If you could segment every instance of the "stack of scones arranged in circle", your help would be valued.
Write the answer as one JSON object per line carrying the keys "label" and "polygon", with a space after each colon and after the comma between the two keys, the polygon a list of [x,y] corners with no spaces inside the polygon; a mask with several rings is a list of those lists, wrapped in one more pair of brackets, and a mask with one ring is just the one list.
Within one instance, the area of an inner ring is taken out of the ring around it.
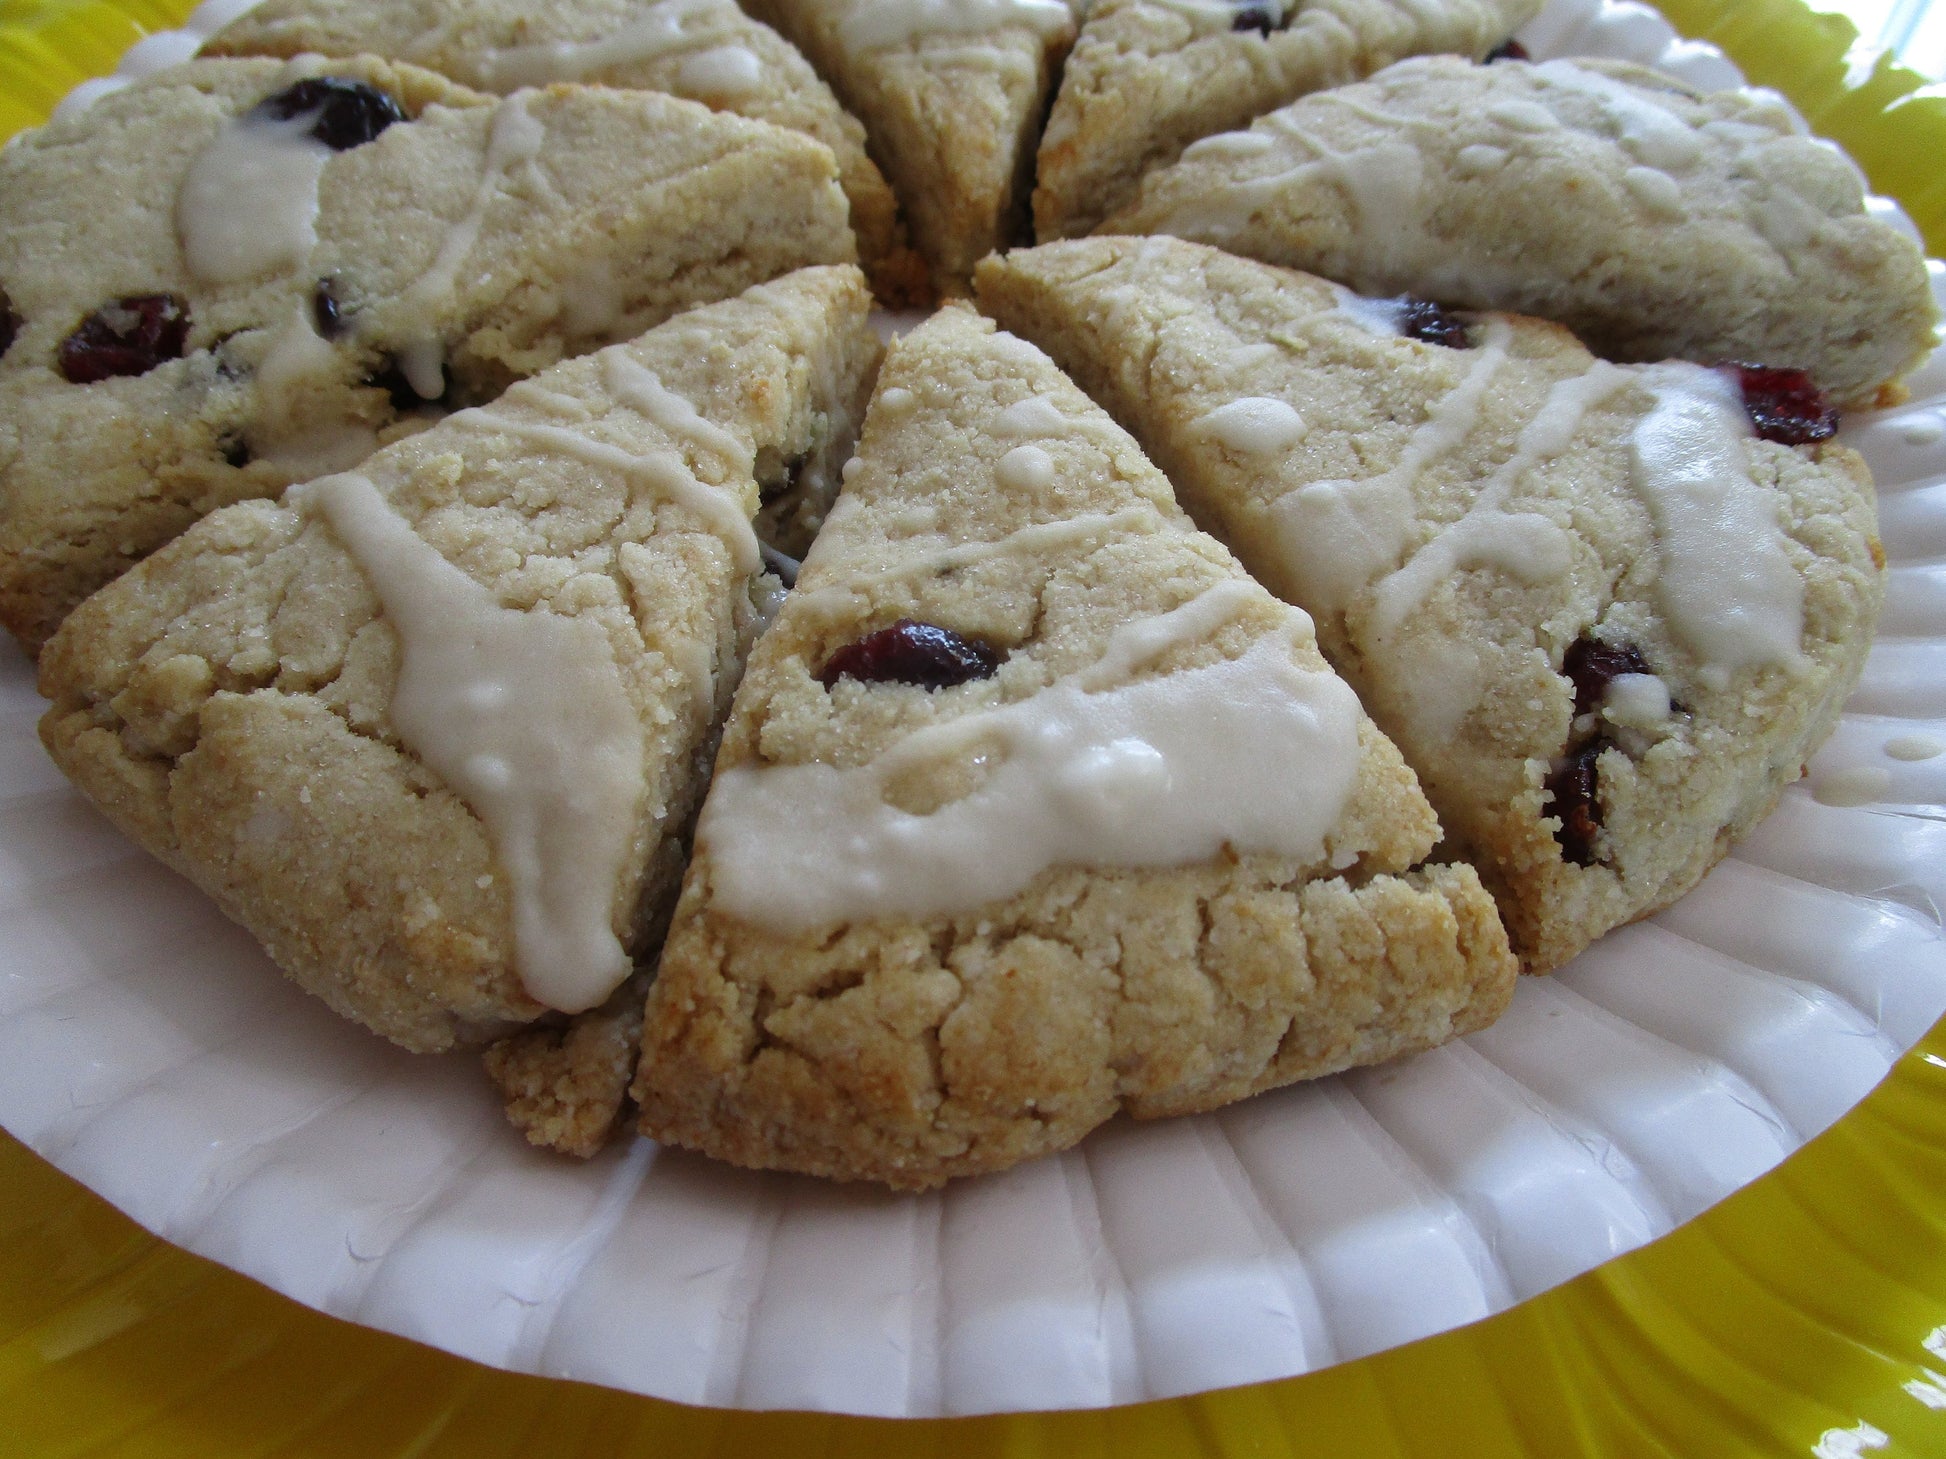
{"label": "stack of scones arranged in circle", "polygon": [[[743,1165],[922,1189],[1069,1147],[1114,1115],[1167,1117],[1436,1045],[1496,1019],[1516,984],[1685,894],[1803,771],[1859,676],[1884,591],[1871,479],[1835,434],[1840,411],[1891,403],[1935,342],[1935,308],[1918,249],[1867,212],[1857,171],[1763,93],[1706,93],[1637,66],[1527,58],[1511,37],[1537,0],[751,0],[570,0],[545,8],[454,0],[265,0],[191,61],[126,86],[0,151],[0,620],[39,663],[47,751],[123,831],[210,895],[305,990],[408,1051],[478,1050],[512,1120],[535,1144],[586,1157],[627,1129]],[[873,311],[942,302],[887,347]]]}

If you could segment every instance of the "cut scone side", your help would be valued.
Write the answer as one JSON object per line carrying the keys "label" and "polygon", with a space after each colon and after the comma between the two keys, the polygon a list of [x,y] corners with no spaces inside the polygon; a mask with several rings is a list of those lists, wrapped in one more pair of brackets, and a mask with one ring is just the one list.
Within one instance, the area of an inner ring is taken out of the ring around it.
{"label": "cut scone side", "polygon": [[[1180,6],[1157,0],[1102,0],[1089,11],[1066,65],[1039,149],[1033,207],[1039,241],[1082,236],[1134,199],[1144,174],[1176,161],[1186,146],[1203,137],[1248,126],[1256,117],[1314,91],[1355,82],[1409,55],[1451,52],[1478,60],[1538,12],[1541,0],[1440,0],[1433,4],[1369,0],[1320,0],[1283,6],[1265,4],[1261,30],[1231,8]],[[1289,10],[1279,26],[1269,12]]]}
{"label": "cut scone side", "polygon": [[[395,628],[397,567],[378,578],[362,537],[355,557],[341,537],[343,491],[367,481],[381,503],[358,530],[404,531],[412,553],[433,552],[488,598],[491,625],[541,625],[597,659],[596,689],[620,701],[641,744],[633,811],[626,805],[606,931],[628,952],[647,954],[678,885],[681,843],[702,792],[713,735],[757,622],[757,459],[796,459],[823,449],[834,422],[859,409],[879,352],[863,275],[838,267],[806,270],[672,320],[636,341],[559,365],[487,408],[461,413],[372,457],[357,474],[297,487],[282,503],[248,502],[216,512],[75,610],[42,655],[43,741],[59,765],[134,839],[210,893],[302,987],[404,1047],[429,1051],[487,1039],[549,1015],[518,955],[515,910],[532,886],[507,854],[528,843],[490,825],[400,730],[394,705],[414,650]],[[538,712],[512,683],[491,700],[515,705],[513,726]],[[570,833],[584,809],[541,808]]]}
{"label": "cut scone side", "polygon": [[[1319,658],[1308,621],[1251,582],[1228,552],[1184,519],[1161,472],[1039,352],[955,307],[893,345],[843,495],[739,689],[673,926],[649,998],[635,1096],[644,1134],[742,1164],[923,1188],[1067,1147],[1121,1109],[1145,1118],[1208,1109],[1277,1085],[1426,1047],[1492,1020],[1509,998],[1516,968],[1492,902],[1469,867],[1422,864],[1440,830],[1410,771]],[[984,646],[992,673],[938,686],[863,681],[833,671],[847,647],[910,619]],[[1300,732],[1279,719],[1238,720],[1267,733],[1210,743],[1211,724],[1278,704],[1287,687],[1311,705]],[[1170,715],[1179,712],[1200,752],[1170,759]],[[1216,803],[1237,794],[1269,808],[1234,815]],[[1247,772],[1259,753],[1279,771],[1267,784]]]}
{"label": "cut scone side", "polygon": [[[1450,836],[1498,897],[1517,951],[1532,972],[1557,967],[1604,931],[1675,901],[1768,811],[1829,732],[1862,667],[1884,588],[1872,488],[1860,458],[1835,442],[1797,448],[1755,438],[1735,405],[1740,432],[1725,436],[1725,514],[1698,532],[1656,488],[1649,435],[1712,418],[1727,379],[1689,365],[1623,367],[1597,362],[1558,326],[1504,315],[1462,321],[1464,349],[1403,336],[1396,302],[1361,300],[1322,281],[1176,240],[1105,237],[1043,246],[986,262],[977,277],[982,308],[1046,349],[1143,442],[1200,521],[1231,545],[1262,583],[1314,613],[1323,649],[1418,773]],[[1569,828],[1583,775],[1592,827]]]}
{"label": "cut scone side", "polygon": [[204,55],[295,57],[302,54],[395,56],[494,95],[562,81],[658,91],[809,135],[836,156],[863,264],[881,301],[894,308],[922,301],[927,288],[925,265],[910,246],[891,188],[866,153],[864,127],[846,112],[802,55],[777,32],[743,14],[731,0],[659,0],[577,0],[545,6],[464,4],[443,0],[268,0],[219,31],[203,48]]}
{"label": "cut scone side", "polygon": [[869,151],[892,183],[939,294],[965,295],[973,265],[988,252],[1008,245],[1024,226],[1033,178],[1034,153],[1056,75],[1074,35],[1074,20],[1064,0],[1020,0],[1008,5],[979,4],[873,8],[867,0],[835,5],[819,0],[748,0],[745,8],[798,44],[866,129]]}
{"label": "cut scone side", "polygon": [[1305,97],[1239,131],[1208,137],[1144,180],[1139,196],[1100,225],[1100,234],[1169,234],[1332,279],[1373,296],[1409,293],[1453,307],[1512,311],[1563,323],[1600,355],[1620,361],[1746,362],[1805,370],[1843,406],[1866,407],[1932,352],[1937,311],[1917,243],[1865,209],[1863,176],[1841,152],[1804,134],[1794,112],[1776,95],[1752,89],[1704,93],[1645,67],[1605,59],[1474,65],[1453,57],[1407,59],[1360,83]]}
{"label": "cut scone side", "polygon": [[[498,101],[413,68],[367,60],[203,60],[163,72],[14,143],[0,161],[0,278],[24,324],[0,366],[0,619],[33,650],[76,602],[211,509],[347,466],[454,407],[492,398],[512,380],[799,266],[850,261],[856,254],[830,152],[807,137],[653,93],[561,86]],[[179,238],[179,200],[202,159],[249,132],[254,103],[315,77],[351,77],[421,112],[319,162],[310,238],[246,278],[194,273]],[[103,301],[167,293],[187,307],[188,327],[175,353],[138,372],[72,384],[61,363],[62,340]]]}

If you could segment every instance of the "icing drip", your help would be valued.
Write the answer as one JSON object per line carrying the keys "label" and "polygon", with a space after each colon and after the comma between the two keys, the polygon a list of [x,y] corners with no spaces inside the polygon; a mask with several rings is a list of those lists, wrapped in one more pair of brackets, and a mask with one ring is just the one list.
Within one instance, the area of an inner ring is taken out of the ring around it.
{"label": "icing drip", "polygon": [[1932,759],[1946,753],[1946,742],[1929,735],[1908,735],[1895,737],[1884,744],[1883,751],[1889,758],[1904,762],[1917,762]]}
{"label": "icing drip", "polygon": [[1638,375],[1657,402],[1631,436],[1633,485],[1654,519],[1662,559],[1656,592],[1674,632],[1704,662],[1703,682],[1720,688],[1740,669],[1768,665],[1801,666],[1804,583],[1786,553],[1774,497],[1750,478],[1744,443],[1753,434],[1737,388],[1726,374],[1692,365],[1670,363],[1645,367]]}
{"label": "icing drip", "polygon": [[1603,716],[1612,723],[1629,729],[1652,730],[1666,724],[1672,713],[1672,698],[1666,683],[1659,676],[1644,674],[1621,674],[1611,680],[1604,693]]}
{"label": "icing drip", "polygon": [[742,45],[723,45],[713,47],[686,58],[679,68],[677,82],[687,93],[740,99],[754,94],[763,87],[763,65],[756,53]]}
{"label": "icing drip", "polygon": [[[1227,583],[1169,615],[1125,627],[1096,667],[1011,705],[971,713],[914,733],[872,763],[846,770],[823,764],[731,769],[718,776],[698,828],[698,846],[710,855],[716,904],[729,915],[783,935],[850,920],[927,916],[972,908],[1013,895],[1056,865],[1159,867],[1204,862],[1228,850],[1317,861],[1351,791],[1359,760],[1357,703],[1342,680],[1292,664],[1290,631],[1265,636],[1239,658],[1108,688],[1110,682],[1179,643],[1193,642],[1257,595],[1241,583]],[[998,760],[978,789],[924,816],[907,813],[885,799],[897,776],[977,754]]]}
{"label": "icing drip", "polygon": [[[529,113],[526,94],[516,94],[497,105],[491,122],[481,178],[466,215],[449,228],[430,266],[401,296],[408,310],[431,317],[455,284],[460,265],[476,243],[488,209],[502,189],[509,172],[539,156],[547,139],[544,125]],[[414,391],[424,399],[437,399],[444,394],[443,345],[433,338],[418,338],[398,351],[400,365]]]}
{"label": "icing drip", "polygon": [[1371,477],[1314,482],[1290,491],[1271,504],[1271,525],[1293,598],[1301,600],[1315,612],[1341,612],[1361,588],[1396,567],[1408,544],[1415,512],[1412,487],[1429,463],[1458,446],[1476,424],[1485,393],[1506,356],[1511,330],[1498,320],[1490,324],[1462,382],[1437,403],[1406,444],[1397,462],[1389,470]]}
{"label": "icing drip", "polygon": [[1024,445],[1008,451],[997,464],[995,474],[997,482],[1009,491],[1032,492],[1043,490],[1053,483],[1055,472],[1053,460],[1047,452],[1036,446]]}
{"label": "icing drip", "polygon": [[498,865],[511,882],[516,965],[529,995],[550,1008],[575,1013],[599,1004],[630,974],[631,963],[614,930],[616,894],[635,836],[644,780],[641,729],[604,631],[597,623],[540,610],[511,610],[422,539],[365,477],[347,473],[291,489],[287,501],[327,521],[374,587],[400,643],[400,668],[389,715],[403,742],[458,793],[486,826]]}
{"label": "icing drip", "polygon": [[1358,294],[1339,285],[1330,284],[1338,313],[1354,322],[1371,334],[1382,337],[1397,337],[1401,332],[1401,301],[1396,298],[1377,299]]}
{"label": "icing drip", "polygon": [[852,53],[910,44],[934,35],[986,34],[1007,27],[1030,27],[1044,39],[1072,35],[1075,16],[1065,0],[853,0],[839,23],[839,38],[844,48]]}
{"label": "icing drip", "polygon": [[279,120],[249,112],[226,123],[191,163],[177,196],[175,217],[186,263],[193,277],[210,284],[233,284],[295,267],[308,257],[315,243],[321,172],[332,153],[330,147],[310,136],[317,110]]}
{"label": "icing drip", "polygon": [[471,65],[472,83],[497,92],[581,80],[595,73],[636,65],[675,52],[723,41],[742,27],[742,16],[724,0],[665,0],[643,8],[639,19],[595,41],[541,43],[484,51]]}
{"label": "icing drip", "polygon": [[1191,431],[1210,438],[1226,449],[1247,455],[1265,456],[1286,451],[1305,435],[1308,428],[1299,413],[1285,401],[1264,397],[1246,397],[1228,402],[1204,414],[1192,424]]}
{"label": "icing drip", "polygon": [[377,434],[368,426],[344,422],[293,428],[292,421],[301,419],[304,396],[342,367],[340,353],[316,333],[308,303],[300,303],[277,331],[256,370],[258,421],[248,440],[254,456],[273,463],[300,480],[349,469],[378,449]]}

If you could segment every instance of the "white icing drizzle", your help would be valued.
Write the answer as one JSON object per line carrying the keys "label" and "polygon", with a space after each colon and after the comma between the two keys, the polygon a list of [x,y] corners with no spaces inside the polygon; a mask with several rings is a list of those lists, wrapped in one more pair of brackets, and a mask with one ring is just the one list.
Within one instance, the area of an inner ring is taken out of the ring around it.
{"label": "white icing drizzle", "polygon": [[340,353],[316,333],[308,302],[299,302],[273,337],[255,373],[258,408],[248,442],[254,456],[275,464],[299,481],[351,468],[378,449],[377,433],[369,426],[347,422],[315,424],[303,429],[293,428],[291,421],[300,416],[303,396],[342,367]]}
{"label": "white icing drizzle", "polygon": [[186,263],[193,277],[210,284],[231,284],[294,268],[307,258],[315,244],[321,173],[332,149],[308,135],[318,115],[315,110],[282,120],[249,112],[224,124],[191,163],[176,198],[175,220]]}
{"label": "white icing drizzle", "polygon": [[1891,773],[1880,767],[1860,766],[1833,771],[1820,776],[1813,789],[1814,799],[1825,805],[1842,808],[1863,806],[1884,800],[1893,785]]}
{"label": "white icing drizzle", "polygon": [[743,26],[742,16],[725,0],[665,0],[642,8],[640,18],[599,39],[585,42],[546,42],[485,51],[471,62],[473,83],[498,91],[580,80],[597,72],[637,65],[670,53],[723,41]]}
{"label": "white icing drizzle", "polygon": [[1721,688],[1739,669],[1767,665],[1802,666],[1803,581],[1786,553],[1774,496],[1750,479],[1744,443],[1753,433],[1734,383],[1725,374],[1693,365],[1668,363],[1641,368],[1638,375],[1657,401],[1631,435],[1632,481],[1655,521],[1662,565],[1655,590],[1675,634],[1703,661],[1703,682]]}
{"label": "white icing drizzle", "polygon": [[1489,144],[1475,143],[1461,148],[1455,159],[1456,170],[1463,176],[1481,176],[1498,170],[1506,164],[1510,155],[1505,148]]}
{"label": "white icing drizzle", "polygon": [[1224,403],[1201,416],[1191,425],[1192,432],[1210,438],[1226,449],[1247,455],[1266,456],[1287,451],[1306,434],[1308,427],[1298,412],[1285,401],[1266,397],[1244,397]]}
{"label": "white icing drizzle", "polygon": [[[493,112],[481,178],[466,214],[448,229],[430,266],[401,296],[407,307],[432,316],[455,283],[460,265],[476,243],[488,209],[513,169],[539,156],[547,139],[544,125],[528,111],[526,93],[518,93],[502,101]],[[428,335],[409,342],[398,351],[399,364],[413,390],[425,399],[438,399],[444,392],[444,344]]]}
{"label": "white icing drizzle", "polygon": [[1009,450],[998,462],[995,471],[996,480],[1003,488],[1018,492],[1033,492],[1043,490],[1053,483],[1055,473],[1054,462],[1046,451],[1037,446],[1023,445]]}
{"label": "white icing drizzle", "polygon": [[1555,86],[1593,98],[1599,103],[1609,134],[1639,163],[1662,172],[1681,172],[1694,166],[1703,158],[1704,145],[1696,130],[1679,115],[1658,103],[1650,92],[1620,82],[1565,60],[1555,60],[1532,66],[1530,75]]}
{"label": "white icing drizzle", "polygon": [[763,63],[754,51],[743,45],[719,45],[685,58],[678,70],[677,84],[686,92],[734,99],[753,95],[762,89],[764,81]]}
{"label": "white icing drizzle", "polygon": [[851,0],[837,27],[841,44],[852,53],[910,44],[935,35],[989,34],[1002,28],[1025,26],[1046,39],[1073,33],[1074,14],[1064,0]]}
{"label": "white icing drizzle", "polygon": [[1296,488],[1272,502],[1270,513],[1273,534],[1294,595],[1316,612],[1339,612],[1368,583],[1395,568],[1408,543],[1415,514],[1412,486],[1426,466],[1461,443],[1477,421],[1486,390],[1505,359],[1512,331],[1501,321],[1489,323],[1464,379],[1434,406],[1389,470],[1367,478],[1318,481]]}
{"label": "white icing drizzle", "polygon": [[1337,284],[1330,284],[1337,313],[1354,322],[1367,332],[1378,337],[1394,338],[1400,335],[1401,301],[1396,298],[1373,298],[1356,293]]}
{"label": "white icing drizzle", "polygon": [[1621,674],[1610,680],[1604,692],[1602,716],[1625,729],[1652,730],[1667,723],[1672,713],[1672,697],[1665,681],[1652,674]]}
{"label": "white icing drizzle", "polygon": [[1884,744],[1883,751],[1888,757],[1901,762],[1920,762],[1946,754],[1946,742],[1929,735],[1907,735],[1895,737]]}
{"label": "white icing drizzle", "polygon": [[1628,168],[1623,175],[1623,183],[1631,195],[1646,211],[1668,219],[1680,218],[1685,210],[1680,185],[1668,173],[1638,165]]}
{"label": "white icing drizzle", "polygon": [[400,668],[389,716],[404,743],[457,792],[485,824],[498,864],[511,883],[516,964],[524,986],[537,1001],[565,1013],[598,1006],[629,974],[632,965],[612,926],[621,875],[633,843],[644,782],[641,725],[600,625],[550,612],[511,610],[417,535],[367,478],[347,473],[293,488],[287,500],[327,521],[376,590],[400,643]]}
{"label": "white icing drizzle", "polygon": [[1192,161],[1251,157],[1259,155],[1274,148],[1275,140],[1269,133],[1255,130],[1214,134],[1191,143],[1182,154],[1183,159]]}
{"label": "white icing drizzle", "polygon": [[1027,397],[1003,409],[991,427],[995,434],[1016,437],[1024,436],[1041,437],[1056,436],[1066,433],[1073,423],[1049,397],[1036,395]]}
{"label": "white icing drizzle", "polygon": [[[1237,6],[1228,0],[1148,0],[1149,4],[1172,11],[1190,21],[1197,29],[1198,34],[1213,32],[1228,33],[1232,31],[1238,12]],[[1263,8],[1271,12],[1273,28],[1281,27],[1288,12],[1290,0],[1265,0]]]}
{"label": "white icing drizzle", "polygon": [[[1289,632],[1267,634],[1239,658],[1112,687],[1093,687],[1204,633],[1256,595],[1231,582],[1169,615],[1125,627],[1091,673],[1069,678],[1015,704],[973,713],[918,731],[869,764],[847,769],[820,764],[731,769],[718,776],[698,828],[698,846],[711,857],[713,890],[720,910],[777,934],[791,934],[841,921],[932,915],[976,907],[1014,895],[1050,866],[1063,865],[1148,867],[1198,864],[1231,849],[1317,860],[1353,786],[1359,759],[1357,700],[1336,676],[1294,666]],[[1002,758],[977,790],[926,815],[908,814],[885,799],[896,776],[948,759],[982,752]]]}

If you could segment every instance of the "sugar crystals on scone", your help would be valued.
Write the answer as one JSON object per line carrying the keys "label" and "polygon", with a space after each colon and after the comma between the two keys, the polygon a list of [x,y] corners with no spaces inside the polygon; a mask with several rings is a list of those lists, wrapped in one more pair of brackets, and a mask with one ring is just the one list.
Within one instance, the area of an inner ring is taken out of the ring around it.
{"label": "sugar crystals on scone", "polygon": [[1168,238],[1099,238],[1045,246],[982,265],[980,301],[1005,324],[1041,344],[1140,436],[1192,509],[1268,587],[1315,614],[1321,644],[1419,774],[1448,832],[1499,896],[1517,950],[1530,970],[1554,968],[1606,930],[1674,901],[1766,813],[1829,732],[1862,667],[1884,589],[1871,482],[1857,454],[1830,441],[1836,415],[1801,372],[1667,363],[1623,367],[1595,359],[1559,326],[1507,315],[1457,316],[1423,301],[1363,299],[1324,281]]}
{"label": "sugar crystals on scone", "polygon": [[842,496],[740,687],[648,1009],[636,1092],[645,1133],[743,1164],[923,1188],[1067,1147],[1121,1109],[1145,1118],[1206,1110],[1261,1090],[1434,1045],[1493,1019],[1508,999],[1516,969],[1492,903],[1469,867],[1427,862],[1440,830],[1412,774],[1318,654],[1309,619],[1255,584],[1219,542],[1195,530],[1139,447],[1039,352],[963,308],[948,309],[892,347]]}
{"label": "sugar crystals on scone", "polygon": [[[42,655],[43,740],[59,765],[135,840],[209,892],[307,991],[410,1050],[443,1050],[603,1006],[652,950],[676,889],[717,726],[763,613],[762,547],[752,527],[767,462],[846,452],[842,421],[859,416],[879,352],[863,275],[844,266],[802,271],[516,385],[491,406],[460,412],[347,472],[216,512],[77,609]],[[537,1138],[578,1148],[605,1132],[580,1064],[559,1089],[534,1078],[544,1050],[509,1049],[496,1066]],[[611,1123],[627,1061],[608,1081]]]}
{"label": "sugar crystals on scone", "polygon": [[808,137],[653,93],[562,85],[496,100],[419,69],[371,59],[205,60],[166,70],[16,140],[0,156],[0,282],[18,326],[0,364],[0,621],[34,649],[77,601],[214,508],[348,465],[455,406],[476,403],[568,355],[635,334],[676,312],[806,264],[848,262],[856,253],[830,151]]}

